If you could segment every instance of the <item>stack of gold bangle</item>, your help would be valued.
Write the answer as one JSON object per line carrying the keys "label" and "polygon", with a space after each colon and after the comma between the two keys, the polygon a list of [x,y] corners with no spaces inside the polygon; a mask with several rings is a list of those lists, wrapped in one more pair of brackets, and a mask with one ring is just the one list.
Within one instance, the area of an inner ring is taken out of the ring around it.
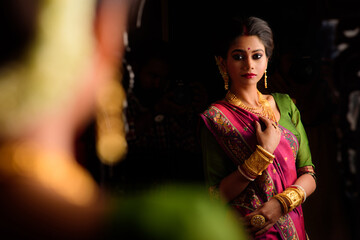
{"label": "stack of gold bangle", "polygon": [[304,202],[305,198],[305,194],[304,190],[294,186],[289,186],[291,187],[286,188],[283,192],[276,195],[273,198],[277,199],[280,203],[282,207],[283,213],[285,214],[291,211]]}
{"label": "stack of gold bangle", "polygon": [[274,155],[267,151],[259,145],[257,145],[257,147],[254,153],[238,168],[241,174],[245,176],[248,179],[254,179],[258,176],[261,175],[264,170],[266,170],[269,164],[273,163],[273,159],[276,157]]}

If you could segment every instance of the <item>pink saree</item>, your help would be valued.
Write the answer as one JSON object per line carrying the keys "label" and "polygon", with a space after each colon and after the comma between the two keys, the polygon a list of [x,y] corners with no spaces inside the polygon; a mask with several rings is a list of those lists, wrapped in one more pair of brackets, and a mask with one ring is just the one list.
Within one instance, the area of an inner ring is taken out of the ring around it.
{"label": "pink saree", "polygon": [[[250,183],[246,189],[234,200],[230,204],[234,208],[243,216],[255,210],[278,193],[284,190],[295,182],[297,178],[296,159],[299,144],[293,133],[279,125],[282,134],[280,143],[274,153],[275,158],[272,164],[255,181]],[[235,167],[240,164],[252,154],[255,150],[257,143],[255,132],[255,121],[259,121],[258,116],[243,109],[235,106],[224,101],[218,101],[205,111],[201,116],[210,132],[214,135],[217,141],[227,155],[233,162]],[[304,240],[307,239],[304,224],[302,208],[299,206],[291,212],[281,217],[275,225],[268,231],[264,234],[256,237],[255,239],[296,239]]]}

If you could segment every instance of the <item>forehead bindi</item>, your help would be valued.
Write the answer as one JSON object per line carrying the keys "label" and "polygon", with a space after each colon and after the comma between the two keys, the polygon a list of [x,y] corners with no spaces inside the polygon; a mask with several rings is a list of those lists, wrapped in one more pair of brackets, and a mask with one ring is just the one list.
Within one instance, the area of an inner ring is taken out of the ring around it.
{"label": "forehead bindi", "polygon": [[230,52],[231,51],[235,49],[238,49],[243,51],[250,52],[254,51],[261,50],[265,51],[265,48],[263,44],[260,39],[256,36],[241,36],[236,39],[230,48]]}

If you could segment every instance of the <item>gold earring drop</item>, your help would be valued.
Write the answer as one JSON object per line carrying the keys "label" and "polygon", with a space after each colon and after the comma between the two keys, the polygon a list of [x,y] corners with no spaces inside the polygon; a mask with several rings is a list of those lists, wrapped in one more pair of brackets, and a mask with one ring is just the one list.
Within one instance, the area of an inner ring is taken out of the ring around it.
{"label": "gold earring drop", "polygon": [[114,165],[125,157],[127,150],[127,144],[125,136],[125,123],[123,115],[124,113],[124,104],[126,95],[120,83],[117,79],[121,76],[116,74],[115,77],[108,82],[104,87],[99,89],[97,95],[97,105],[96,124],[97,136],[96,147],[99,158],[103,164]]}
{"label": "gold earring drop", "polygon": [[264,79],[265,88],[267,88],[267,70],[265,70],[265,74]]}
{"label": "gold earring drop", "polygon": [[225,72],[222,74],[224,81],[224,89],[227,90],[229,89],[229,84],[228,86],[229,79],[228,74],[229,73]]}
{"label": "gold earring drop", "polygon": [[227,72],[222,69],[220,62],[218,58],[218,57],[215,56],[216,63],[219,69],[219,71],[224,81],[224,86],[225,90],[228,90],[229,88],[229,77]]}

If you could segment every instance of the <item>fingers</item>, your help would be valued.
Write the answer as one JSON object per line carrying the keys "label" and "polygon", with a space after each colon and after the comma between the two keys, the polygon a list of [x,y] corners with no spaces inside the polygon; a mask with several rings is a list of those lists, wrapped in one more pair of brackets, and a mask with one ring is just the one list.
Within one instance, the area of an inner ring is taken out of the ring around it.
{"label": "fingers", "polygon": [[255,127],[257,140],[258,144],[271,153],[273,153],[277,147],[281,139],[281,130],[277,125],[277,124],[268,119],[263,117],[259,117],[259,121],[255,121]]}
{"label": "fingers", "polygon": [[263,131],[265,131],[269,129],[271,131],[276,130],[279,134],[280,130],[275,122],[273,122],[270,120],[266,118],[262,117],[259,118],[264,122],[264,123],[266,127],[267,128]]}
{"label": "fingers", "polygon": [[265,223],[262,227],[254,226],[251,223],[251,218],[257,214],[252,214],[245,217],[245,226],[248,230],[251,233],[256,235],[260,235],[264,233],[269,230],[272,226],[273,225],[269,220],[265,218]]}
{"label": "fingers", "polygon": [[245,221],[245,226],[248,230],[248,231],[256,236],[261,235],[268,231],[268,230],[275,224],[267,219],[264,225],[261,228],[257,227],[251,225],[250,221]]}
{"label": "fingers", "polygon": [[[279,130],[277,124],[269,119],[261,116],[259,116],[259,118],[261,122],[261,123],[259,121],[255,121],[256,123],[256,125],[255,126],[257,131],[260,132],[261,129],[261,132],[265,132],[268,129],[272,129]],[[262,126],[261,124],[262,122],[263,124]],[[262,130],[263,129],[265,130]]]}
{"label": "fingers", "polygon": [[261,235],[268,231],[273,225],[274,224],[268,224],[266,225],[260,230],[255,233],[256,236]]}
{"label": "fingers", "polygon": [[246,226],[250,231],[251,232],[256,232],[263,228],[268,223],[268,219],[261,213],[260,215],[259,209],[245,216],[245,220]]}
{"label": "fingers", "polygon": [[262,132],[261,126],[259,122],[257,121],[255,121],[255,126],[256,132]]}
{"label": "fingers", "polygon": [[260,116],[259,115],[259,119],[263,122],[264,122],[264,123],[266,127],[267,128],[272,125],[272,121],[267,118]]}
{"label": "fingers", "polygon": [[[244,223],[248,231],[256,236],[261,235],[268,231],[276,222],[281,215],[274,214],[274,212],[272,212],[272,208],[273,209],[271,204],[265,203],[264,205],[260,207],[256,210],[254,212],[250,213],[244,217]],[[259,221],[262,217],[263,221]]]}

